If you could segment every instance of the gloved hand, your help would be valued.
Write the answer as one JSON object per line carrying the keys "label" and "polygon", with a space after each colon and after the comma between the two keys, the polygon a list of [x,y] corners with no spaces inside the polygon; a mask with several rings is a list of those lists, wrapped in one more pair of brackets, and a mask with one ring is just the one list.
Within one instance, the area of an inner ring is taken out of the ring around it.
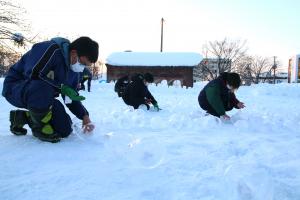
{"label": "gloved hand", "polygon": [[85,100],[85,97],[81,96],[79,96],[77,92],[72,88],[66,85],[62,85],[61,88],[61,94],[68,96],[71,100],[76,101],[80,101]]}
{"label": "gloved hand", "polygon": [[161,110],[158,105],[157,102],[155,103],[153,103],[154,109],[157,111]]}

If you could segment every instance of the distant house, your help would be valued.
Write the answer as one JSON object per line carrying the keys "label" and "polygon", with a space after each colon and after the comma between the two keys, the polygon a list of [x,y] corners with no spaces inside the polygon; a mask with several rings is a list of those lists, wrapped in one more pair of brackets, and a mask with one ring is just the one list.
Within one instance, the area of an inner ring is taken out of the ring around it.
{"label": "distant house", "polygon": [[118,52],[110,54],[106,60],[107,72],[107,82],[114,81],[121,77],[125,75],[131,76],[137,73],[141,73],[143,74],[147,72],[153,74],[155,83],[159,83],[163,80],[167,80],[168,85],[172,85],[174,81],[178,80],[181,82],[181,86],[193,87],[193,68],[197,66],[202,60],[202,56],[198,53],[164,52]]}
{"label": "distant house", "polygon": [[288,81],[288,73],[286,72],[278,72],[275,74],[275,78],[271,71],[267,72],[264,72],[260,74],[259,80],[261,80],[258,82],[266,83],[264,82],[269,83],[287,83]]}
{"label": "distant house", "polygon": [[276,83],[284,83],[282,82],[287,83],[288,81],[288,73],[286,72],[280,72],[276,73],[276,75],[277,79],[276,77]]}

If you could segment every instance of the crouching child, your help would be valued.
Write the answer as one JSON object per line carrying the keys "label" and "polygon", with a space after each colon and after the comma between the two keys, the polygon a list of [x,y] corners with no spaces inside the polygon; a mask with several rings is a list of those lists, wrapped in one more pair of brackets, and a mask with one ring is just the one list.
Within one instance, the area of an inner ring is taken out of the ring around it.
{"label": "crouching child", "polygon": [[241,85],[241,80],[239,74],[235,73],[230,73],[224,72],[217,78],[209,82],[201,91],[198,97],[198,101],[201,108],[207,112],[207,113],[225,120],[230,120],[230,115],[229,117],[225,112],[234,109],[232,108],[241,109],[245,107],[244,103],[239,101],[236,97],[234,93]]}
{"label": "crouching child", "polygon": [[126,104],[134,107],[134,109],[137,109],[142,105],[146,106],[148,111],[150,108],[151,103],[156,111],[162,110],[159,107],[157,102],[151,93],[148,89],[148,85],[154,81],[153,75],[149,73],[145,73],[144,75],[140,74],[137,74],[133,76],[130,81],[128,76],[123,77],[118,80],[115,86],[115,90],[120,98],[121,96],[123,100]]}
{"label": "crouching child", "polygon": [[60,94],[66,100],[70,100],[65,104],[71,112],[78,118],[82,120],[82,125],[85,132],[90,132],[95,128],[91,121],[88,112],[80,101],[86,99],[77,92],[77,86],[79,82],[80,73],[84,70],[84,68],[91,65],[97,61],[98,55],[98,43],[87,37],[81,37],[70,43],[67,39],[61,38],[56,38],[33,45],[32,49],[22,56],[20,60],[10,68],[3,84],[2,94],[11,105],[25,110],[10,110],[10,131],[16,136],[27,135],[27,130],[23,127],[26,123],[31,129],[33,136],[43,141],[55,143],[60,141],[61,138],[68,137],[72,131],[72,122],[63,105],[57,98]]}

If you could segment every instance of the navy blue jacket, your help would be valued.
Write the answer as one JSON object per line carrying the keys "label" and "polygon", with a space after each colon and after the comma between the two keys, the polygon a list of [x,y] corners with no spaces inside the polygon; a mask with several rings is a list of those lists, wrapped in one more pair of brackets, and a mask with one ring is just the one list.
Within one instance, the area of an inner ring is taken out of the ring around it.
{"label": "navy blue jacket", "polygon": [[[6,97],[6,93],[9,93],[11,89],[10,85],[13,85],[21,81],[40,80],[44,81],[48,84],[55,88],[57,92],[59,92],[62,84],[66,84],[76,90],[79,82],[80,84],[80,75],[70,70],[70,63],[69,46],[70,42],[66,39],[62,38],[54,38],[49,41],[38,43],[33,45],[31,50],[24,54],[19,61],[12,66],[9,70],[7,75],[5,79],[6,87],[3,87],[2,95]],[[71,104],[67,105],[72,113],[81,120],[85,114],[89,114],[85,108],[81,103],[73,100]]]}

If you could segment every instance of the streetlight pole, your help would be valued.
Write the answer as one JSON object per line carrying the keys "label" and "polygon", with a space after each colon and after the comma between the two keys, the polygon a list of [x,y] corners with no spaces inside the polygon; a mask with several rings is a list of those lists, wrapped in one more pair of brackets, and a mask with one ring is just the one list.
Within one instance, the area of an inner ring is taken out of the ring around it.
{"label": "streetlight pole", "polygon": [[160,52],[164,51],[163,50],[163,26],[164,20],[165,19],[161,18],[161,41]]}

